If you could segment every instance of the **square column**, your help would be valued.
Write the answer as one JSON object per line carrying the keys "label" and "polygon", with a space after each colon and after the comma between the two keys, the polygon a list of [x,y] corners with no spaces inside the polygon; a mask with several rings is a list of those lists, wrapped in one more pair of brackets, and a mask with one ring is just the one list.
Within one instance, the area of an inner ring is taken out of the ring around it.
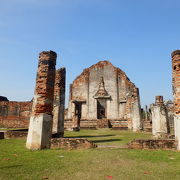
{"label": "square column", "polygon": [[30,122],[26,146],[28,149],[35,150],[47,148],[50,148],[50,139],[52,132],[52,120],[53,116],[52,114],[53,106],[54,92],[55,72],[56,58],[57,56],[55,52],[51,51],[44,51],[39,54],[39,61],[37,75],[36,80],[36,84],[33,102],[32,111],[30,119]]}

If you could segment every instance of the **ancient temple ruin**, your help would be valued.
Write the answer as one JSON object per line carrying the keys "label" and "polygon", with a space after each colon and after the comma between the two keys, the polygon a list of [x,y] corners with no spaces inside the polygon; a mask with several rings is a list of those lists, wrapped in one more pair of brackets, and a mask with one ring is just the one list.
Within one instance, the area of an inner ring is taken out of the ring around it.
{"label": "ancient temple ruin", "polygon": [[113,66],[109,61],[101,61],[96,64],[84,70],[81,75],[76,78],[70,86],[70,92],[69,105],[66,113],[65,128],[71,127],[75,130],[79,130],[81,128],[105,127],[109,127],[123,129],[131,129],[135,131],[140,130],[141,119],[140,112],[140,102],[139,91],[137,87],[133,84],[122,70],[118,68]]}

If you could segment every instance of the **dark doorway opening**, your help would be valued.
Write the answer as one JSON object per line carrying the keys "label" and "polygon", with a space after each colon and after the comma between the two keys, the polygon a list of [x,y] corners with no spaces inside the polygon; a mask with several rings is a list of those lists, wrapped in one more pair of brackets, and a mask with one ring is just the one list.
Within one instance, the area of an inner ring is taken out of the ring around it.
{"label": "dark doorway opening", "polygon": [[79,120],[81,119],[82,103],[76,102],[75,105],[75,115],[77,115]]}
{"label": "dark doorway opening", "polygon": [[97,119],[102,119],[107,118],[106,114],[107,104],[106,99],[97,99]]}

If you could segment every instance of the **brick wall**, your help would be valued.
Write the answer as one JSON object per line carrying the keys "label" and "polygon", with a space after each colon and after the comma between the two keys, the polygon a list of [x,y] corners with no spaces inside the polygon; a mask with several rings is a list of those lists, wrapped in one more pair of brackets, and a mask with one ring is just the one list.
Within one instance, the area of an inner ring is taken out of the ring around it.
{"label": "brick wall", "polygon": [[32,102],[24,102],[6,101],[0,101],[0,127],[13,128],[28,128],[30,116],[32,106]]}

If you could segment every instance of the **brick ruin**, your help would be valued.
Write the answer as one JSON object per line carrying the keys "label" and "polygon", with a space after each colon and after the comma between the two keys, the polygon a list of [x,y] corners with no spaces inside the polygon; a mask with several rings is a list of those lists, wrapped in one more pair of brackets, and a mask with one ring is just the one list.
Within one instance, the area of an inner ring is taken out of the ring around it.
{"label": "brick ruin", "polygon": [[54,92],[55,72],[56,58],[57,56],[55,52],[51,51],[44,51],[40,53],[39,57],[38,72],[37,70],[36,84],[34,96],[33,100],[32,111],[30,119],[30,122],[26,146],[29,149],[35,150],[39,149],[50,148],[50,138],[52,134],[52,127],[53,113],[52,115],[53,108]]}
{"label": "brick ruin", "polygon": [[180,150],[180,50],[175,50],[177,51],[172,52],[172,73],[173,78],[172,80],[173,84],[173,88],[174,104],[174,123],[175,127],[174,131],[175,133],[175,137],[178,142],[178,150]]}
{"label": "brick ruin", "polygon": [[122,70],[113,66],[109,61],[101,61],[96,64],[84,70],[81,75],[76,78],[70,86],[70,96],[68,110],[66,113],[65,127],[72,126],[74,130],[78,130],[82,128],[109,127],[121,129],[131,129],[135,131],[141,130],[140,129],[141,118],[140,113],[140,100],[138,88],[133,84]]}
{"label": "brick ruin", "polygon": [[[152,111],[151,107],[153,107],[156,103],[155,101],[155,104],[151,104],[149,109],[147,105],[146,105],[144,109],[143,108],[141,109],[142,121],[142,127],[143,131],[150,132],[152,132]],[[172,101],[170,100],[166,101],[163,101],[163,105],[166,110],[167,115],[167,119],[168,127],[173,133],[174,129],[174,105]],[[160,96],[155,96],[158,97]],[[162,97],[163,99],[163,96]]]}
{"label": "brick ruin", "polygon": [[9,128],[28,128],[30,115],[31,113],[32,106],[32,102],[31,101],[25,102],[7,101],[0,101],[0,127]]}
{"label": "brick ruin", "polygon": [[[80,130],[80,128],[100,128],[129,129],[136,131],[143,129],[148,131],[152,129],[152,133],[156,139],[144,140],[135,140],[129,144],[129,148],[152,149],[160,148],[167,149],[176,149],[180,150],[180,50],[176,50],[172,54],[173,84],[174,105],[172,101],[163,102],[163,96],[157,96],[155,103],[150,106],[150,111],[146,105],[145,111],[140,108],[140,100],[138,88],[133,84],[122,70],[113,66],[109,61],[101,61],[84,70],[81,75],[76,78],[70,86],[70,96],[68,109],[64,111],[65,99],[65,88],[66,72],[65,68],[55,69],[57,54],[52,51],[43,51],[39,56],[39,61],[35,92],[33,101],[23,102],[9,101],[6,97],[0,96],[0,127],[11,128],[25,128],[29,127],[27,142],[26,146],[30,149],[39,149],[50,148],[51,144],[53,149],[59,147],[66,148],[77,148],[81,147],[88,148],[96,146],[87,140],[77,139],[66,139],[57,137],[63,137],[64,129],[70,128],[76,130]],[[12,138],[25,137],[27,132],[16,131],[0,132],[0,138]],[[175,139],[169,134],[171,128],[174,128]],[[51,139],[52,135],[52,131],[56,135],[56,139]]]}
{"label": "brick ruin", "polygon": [[168,112],[166,106],[164,105],[163,96],[156,96],[156,100],[154,105],[153,103],[151,106],[151,111],[152,127],[152,133],[155,138],[164,138],[168,136],[169,133],[170,135],[170,128],[168,118]]}
{"label": "brick ruin", "polygon": [[65,102],[65,93],[66,75],[66,70],[65,68],[61,68],[56,71],[55,83],[54,90],[54,101],[53,118],[53,128],[52,130],[56,137],[63,137],[64,133],[64,120]]}

